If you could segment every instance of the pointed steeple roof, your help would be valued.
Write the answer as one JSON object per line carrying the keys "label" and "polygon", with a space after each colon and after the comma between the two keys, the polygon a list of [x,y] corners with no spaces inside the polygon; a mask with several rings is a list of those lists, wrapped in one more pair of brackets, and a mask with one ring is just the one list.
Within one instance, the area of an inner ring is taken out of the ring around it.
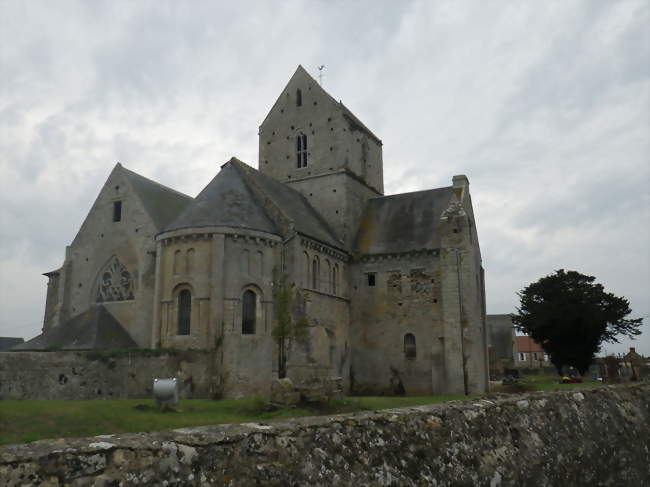
{"label": "pointed steeple roof", "polygon": [[157,230],[161,230],[166,225],[173,221],[188,205],[193,199],[189,196],[140,175],[124,167],[118,162],[118,166],[139,198],[148,214],[151,218]]}
{"label": "pointed steeple roof", "polygon": [[49,349],[74,350],[119,349],[135,348],[138,346],[121,324],[109,313],[103,305],[94,305],[86,311],[70,319],[59,326],[51,328],[29,341],[13,347],[12,351],[44,351]]}
{"label": "pointed steeple roof", "polygon": [[265,123],[276,106],[282,98],[282,94],[285,93],[290,86],[298,82],[302,79],[312,83],[315,89],[320,91],[332,104],[336,105],[343,115],[345,117],[359,130],[365,133],[381,145],[382,141],[364,124],[340,101],[338,101],[333,97],[299,64],[296,70],[289,80],[262,122],[261,127]]}
{"label": "pointed steeple roof", "polygon": [[233,165],[232,160],[222,166],[222,169],[183,212],[170,224],[165,228],[164,232],[188,228],[197,228],[215,226],[225,226],[263,231],[271,233],[278,233],[278,230],[254,197],[241,174]]}

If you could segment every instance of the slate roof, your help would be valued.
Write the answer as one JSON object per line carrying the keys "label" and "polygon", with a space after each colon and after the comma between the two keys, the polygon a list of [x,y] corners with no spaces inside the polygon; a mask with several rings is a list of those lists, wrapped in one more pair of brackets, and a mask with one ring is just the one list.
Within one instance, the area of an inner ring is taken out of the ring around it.
{"label": "slate roof", "polygon": [[122,167],[123,171],[151,218],[157,230],[160,230],[166,225],[173,221],[188,205],[194,199],[189,196],[144,177],[128,169]]}
{"label": "slate roof", "polygon": [[251,191],[234,165],[226,163],[222,169],[183,212],[180,216],[163,230],[170,231],[185,228],[196,228],[212,226],[226,226],[263,231],[271,233],[279,232],[274,224],[255,200]]}
{"label": "slate roof", "polygon": [[8,337],[0,337],[0,352],[9,351],[11,348],[24,342],[24,338]]}
{"label": "slate roof", "polygon": [[380,254],[401,253],[415,250],[440,248],[440,238],[439,229],[441,215],[448,206],[453,194],[453,187],[445,187],[437,189],[373,198],[368,201],[361,219],[359,230],[354,245],[355,252],[363,254]]}
{"label": "slate roof", "polygon": [[300,233],[335,247],[342,248],[342,244],[319,213],[315,210],[303,195],[289,186],[279,182],[270,176],[266,175],[233,157],[230,162],[236,166],[240,171],[255,182],[271,200],[277,204],[284,213],[293,223],[296,230]]}
{"label": "slate roof", "polygon": [[164,232],[188,228],[196,228],[212,226],[224,226],[263,231],[281,236],[281,231],[277,224],[270,218],[265,208],[265,202],[260,200],[252,188],[256,187],[270,200],[277,205],[282,212],[293,224],[297,232],[341,249],[342,245],[323,219],[302,195],[295,190],[263,174],[235,158],[232,158],[203,190],[178,218],[165,228]]}
{"label": "slate roof", "polygon": [[544,350],[540,344],[535,341],[529,336],[516,336],[516,348],[518,352],[544,352]]}
{"label": "slate roof", "polygon": [[106,309],[103,305],[96,305],[58,326],[51,328],[40,335],[22,344],[13,347],[12,351],[43,351],[55,349],[66,350],[124,349],[137,347],[136,343],[122,326]]}

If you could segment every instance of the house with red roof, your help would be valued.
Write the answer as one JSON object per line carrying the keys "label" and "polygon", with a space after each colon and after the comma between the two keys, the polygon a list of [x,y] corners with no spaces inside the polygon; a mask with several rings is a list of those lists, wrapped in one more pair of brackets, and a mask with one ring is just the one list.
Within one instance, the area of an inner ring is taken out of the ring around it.
{"label": "house with red roof", "polygon": [[543,349],[541,345],[528,336],[516,336],[515,345],[515,366],[519,368],[538,368],[551,366],[550,357]]}

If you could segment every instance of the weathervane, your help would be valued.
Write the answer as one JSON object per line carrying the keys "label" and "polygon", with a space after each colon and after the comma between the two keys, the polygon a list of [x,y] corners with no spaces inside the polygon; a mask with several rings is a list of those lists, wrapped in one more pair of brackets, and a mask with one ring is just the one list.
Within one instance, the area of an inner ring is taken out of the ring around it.
{"label": "weathervane", "polygon": [[325,65],[322,65],[318,67],[319,73],[318,78],[319,76],[319,83],[322,87],[322,81],[323,75],[322,71],[325,67]]}

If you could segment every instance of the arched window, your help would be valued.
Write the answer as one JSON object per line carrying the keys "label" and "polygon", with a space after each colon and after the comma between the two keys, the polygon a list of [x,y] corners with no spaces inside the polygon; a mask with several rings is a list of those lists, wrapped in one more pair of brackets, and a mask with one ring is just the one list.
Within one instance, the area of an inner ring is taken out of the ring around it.
{"label": "arched window", "polygon": [[242,304],[242,334],[255,334],[256,322],[256,294],[250,290],[246,290],[243,295]]}
{"label": "arched window", "polygon": [[317,256],[315,256],[312,263],[312,288],[316,290],[319,288],[320,274],[320,269],[319,260]]}
{"label": "arched window", "polygon": [[190,335],[191,315],[191,291],[184,289],[178,295],[178,335]]}
{"label": "arched window", "polygon": [[412,333],[407,333],[404,337],[404,355],[406,359],[416,359],[416,342],[415,337]]}
{"label": "arched window", "polygon": [[336,295],[337,294],[338,286],[337,279],[338,281],[338,264],[334,264],[333,268],[332,269],[332,293]]}
{"label": "arched window", "polygon": [[296,92],[296,106],[302,106],[302,93],[300,89],[299,88]]}
{"label": "arched window", "polygon": [[328,292],[332,292],[332,287],[331,280],[332,276],[331,271],[331,265],[328,259],[326,259],[325,262],[325,271],[326,281],[325,286],[326,284],[327,289],[323,289]]}
{"label": "arched window", "polygon": [[303,284],[305,288],[309,286],[309,282],[310,282],[309,278],[310,260],[309,256],[306,251],[305,253],[304,251],[304,280]]}
{"label": "arched window", "polygon": [[304,133],[299,133],[296,137],[296,144],[297,166],[299,168],[306,167],[307,165],[308,152],[307,151],[307,137]]}

